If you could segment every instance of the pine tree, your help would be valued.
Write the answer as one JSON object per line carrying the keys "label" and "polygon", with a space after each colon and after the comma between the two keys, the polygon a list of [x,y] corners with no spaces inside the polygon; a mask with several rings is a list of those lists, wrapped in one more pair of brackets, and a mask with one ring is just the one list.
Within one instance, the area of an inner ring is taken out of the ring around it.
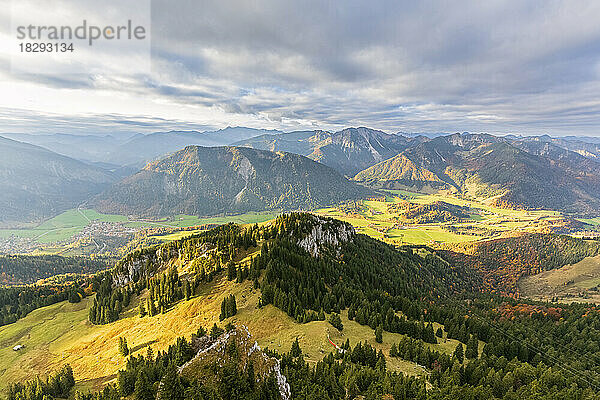
{"label": "pine tree", "polygon": [[129,349],[127,343],[126,338],[122,337],[119,337],[119,343],[118,348],[119,352],[123,357],[127,357],[129,354]]}
{"label": "pine tree", "polygon": [[166,372],[161,382],[160,389],[158,395],[158,400],[184,400],[184,388],[178,373],[174,365],[170,363]]}
{"label": "pine tree", "polygon": [[227,279],[230,281],[234,280],[236,277],[237,270],[236,266],[232,263],[229,263],[227,269]]}
{"label": "pine tree", "polygon": [[139,313],[140,318],[146,316],[147,314],[145,307],[143,302],[140,302],[138,307]]}
{"label": "pine tree", "polygon": [[227,313],[229,298],[227,297],[222,301],[221,306],[221,312],[219,318],[220,321],[225,320],[223,319],[227,318]]}
{"label": "pine tree", "polygon": [[184,294],[186,301],[190,299],[192,294],[192,290],[189,281],[185,280],[184,287]]}
{"label": "pine tree", "polygon": [[152,361],[154,360],[154,355],[152,349],[150,345],[147,346],[146,360],[151,362]]}
{"label": "pine tree", "polygon": [[437,342],[434,332],[433,328],[433,324],[429,323],[431,324],[428,324],[424,331],[424,335],[423,340],[428,343],[431,343],[436,344]]}
{"label": "pine tree", "polygon": [[339,314],[333,313],[332,313],[329,319],[330,324],[336,328],[340,331],[344,330],[343,329],[343,325]]}
{"label": "pine tree", "polygon": [[154,400],[154,393],[152,385],[144,368],[142,368],[139,372],[135,381],[134,396],[135,400]]}
{"label": "pine tree", "polygon": [[471,359],[477,358],[478,356],[478,340],[476,336],[477,335],[472,335],[467,343],[465,354],[466,358]]}
{"label": "pine tree", "polygon": [[291,347],[290,354],[293,357],[297,357],[301,355],[302,354],[301,349],[299,345],[298,337],[297,336]]}
{"label": "pine tree", "polygon": [[462,343],[459,342],[453,354],[453,355],[457,360],[460,364],[461,363],[464,361],[464,352]]}
{"label": "pine tree", "polygon": [[232,295],[230,295],[229,301],[227,309],[228,309],[228,318],[237,314],[237,306],[235,297],[232,293]]}
{"label": "pine tree", "polygon": [[396,343],[393,343],[391,347],[389,355],[391,356],[389,357],[398,357],[398,348]]}
{"label": "pine tree", "polygon": [[254,364],[252,360],[250,360],[248,364],[247,371],[246,370],[248,387],[253,391],[256,383],[255,380]]}
{"label": "pine tree", "polygon": [[233,294],[223,299],[221,306],[221,312],[219,317],[221,321],[237,314],[237,308],[235,296]]}
{"label": "pine tree", "polygon": [[376,329],[375,330],[375,339],[377,343],[382,343],[383,341],[383,329],[382,325],[378,325]]}
{"label": "pine tree", "polygon": [[211,329],[210,334],[211,339],[213,339],[213,340],[220,336],[224,331],[222,328],[218,327],[216,323],[215,323]]}

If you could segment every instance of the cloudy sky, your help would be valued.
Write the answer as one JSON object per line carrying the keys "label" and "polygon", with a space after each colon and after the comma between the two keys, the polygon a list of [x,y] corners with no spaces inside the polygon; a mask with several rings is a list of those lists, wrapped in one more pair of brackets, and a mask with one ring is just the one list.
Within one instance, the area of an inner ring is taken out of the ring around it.
{"label": "cloudy sky", "polygon": [[[143,132],[170,129],[205,129],[240,126],[288,130],[311,128],[336,129],[348,126],[367,126],[391,132],[474,132],[600,136],[600,1],[406,1],[230,1],[156,0],[152,2],[151,44],[151,70],[138,69],[125,48],[121,54],[92,54],[98,64],[108,67],[104,73],[19,74],[12,71],[6,47],[14,43],[10,10],[6,7],[0,14],[2,29],[0,43],[6,44],[0,55],[0,132],[76,132],[80,133]],[[90,17],[84,8],[73,19]]]}

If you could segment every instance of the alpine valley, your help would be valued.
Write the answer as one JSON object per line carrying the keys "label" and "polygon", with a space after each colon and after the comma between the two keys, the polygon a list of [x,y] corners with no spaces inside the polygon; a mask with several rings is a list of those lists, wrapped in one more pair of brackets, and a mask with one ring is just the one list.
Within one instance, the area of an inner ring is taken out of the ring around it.
{"label": "alpine valley", "polygon": [[427,135],[384,132],[367,127],[289,132],[233,127],[217,131],[172,131],[129,135],[8,134],[0,140],[0,390],[9,400],[66,398],[79,400],[224,399],[600,399],[600,151],[594,138],[476,134],[464,133]]}

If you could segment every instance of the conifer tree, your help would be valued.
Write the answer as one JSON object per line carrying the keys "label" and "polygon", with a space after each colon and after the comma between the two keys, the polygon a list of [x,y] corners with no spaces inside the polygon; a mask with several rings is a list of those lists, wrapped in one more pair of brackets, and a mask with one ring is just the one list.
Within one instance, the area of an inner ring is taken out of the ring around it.
{"label": "conifer tree", "polygon": [[379,324],[375,330],[375,339],[377,343],[382,343],[383,341],[383,336],[382,338],[383,332],[383,327],[380,325]]}
{"label": "conifer tree", "polygon": [[333,326],[339,330],[340,331],[344,330],[343,329],[343,325],[339,314],[335,313],[334,313],[330,315],[329,321],[331,324]]}
{"label": "conifer tree", "polygon": [[147,314],[146,310],[144,306],[144,303],[140,301],[138,309],[140,318],[146,316]]}
{"label": "conifer tree", "polygon": [[453,354],[453,355],[459,363],[462,363],[464,360],[464,352],[462,343],[459,342]]}
{"label": "conifer tree", "polygon": [[396,343],[393,343],[390,350],[390,357],[398,357],[398,348]]}
{"label": "conifer tree", "polygon": [[465,355],[467,359],[473,359],[478,357],[478,340],[476,335],[471,335],[466,347]]}
{"label": "conifer tree", "polygon": [[169,364],[166,372],[161,382],[161,383],[158,395],[159,400],[184,400],[184,388],[176,368],[173,364]]}
{"label": "conifer tree", "polygon": [[298,337],[296,337],[294,342],[293,342],[291,347],[290,354],[293,357],[297,357],[301,355],[301,349],[299,345]]}
{"label": "conifer tree", "polygon": [[123,357],[127,357],[129,354],[129,349],[127,343],[126,338],[122,337],[119,337],[119,343],[118,348],[119,352]]}
{"label": "conifer tree", "polygon": [[134,396],[135,400],[154,400],[154,391],[145,368],[142,368],[139,372],[135,381]]}

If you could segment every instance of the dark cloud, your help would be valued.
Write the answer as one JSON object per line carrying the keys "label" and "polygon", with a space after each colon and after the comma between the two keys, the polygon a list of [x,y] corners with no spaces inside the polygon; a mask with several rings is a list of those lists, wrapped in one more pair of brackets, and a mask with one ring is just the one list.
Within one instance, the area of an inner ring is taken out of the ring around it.
{"label": "dark cloud", "polygon": [[[280,129],[320,126],[331,129],[351,125],[366,125],[390,131],[472,131],[599,135],[600,115],[600,3],[596,1],[567,2],[531,1],[516,2],[495,0],[458,2],[438,1],[316,1],[243,0],[235,1],[153,0],[152,5],[153,76],[138,77],[121,89],[138,95],[221,110],[232,117],[243,115],[259,116],[274,123]],[[97,90],[103,89],[94,79],[64,79],[36,80],[44,85]]]}

